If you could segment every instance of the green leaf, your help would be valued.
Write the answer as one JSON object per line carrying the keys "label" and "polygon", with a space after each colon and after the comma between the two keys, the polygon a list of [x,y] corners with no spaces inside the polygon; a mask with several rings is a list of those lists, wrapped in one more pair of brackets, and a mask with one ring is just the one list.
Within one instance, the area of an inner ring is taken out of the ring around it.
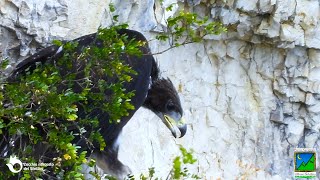
{"label": "green leaf", "polygon": [[67,116],[67,120],[72,121],[76,120],[78,117],[76,114],[70,114]]}
{"label": "green leaf", "polygon": [[57,46],[62,46],[63,45],[62,41],[58,40],[53,40],[52,43]]}
{"label": "green leaf", "polygon": [[168,11],[172,11],[173,5],[175,4],[172,4],[170,5],[164,10]]}
{"label": "green leaf", "polygon": [[109,7],[110,12],[115,12],[116,8],[115,10],[115,7],[113,3],[111,3],[110,2]]}
{"label": "green leaf", "polygon": [[158,40],[162,41],[166,41],[169,37],[170,36],[163,34],[159,34],[161,35],[157,35],[156,38]]}
{"label": "green leaf", "polygon": [[1,69],[6,69],[9,64],[9,59],[5,59],[1,61],[0,65]]}
{"label": "green leaf", "polygon": [[176,157],[173,162],[174,163],[173,166],[173,175],[174,179],[179,179],[181,176],[181,164],[180,157]]}
{"label": "green leaf", "polygon": [[113,20],[117,22],[119,17],[119,15],[114,15],[112,18]]}
{"label": "green leaf", "polygon": [[150,167],[152,168],[149,168],[149,174],[150,180],[153,176],[154,177],[155,172],[155,168],[154,167]]}

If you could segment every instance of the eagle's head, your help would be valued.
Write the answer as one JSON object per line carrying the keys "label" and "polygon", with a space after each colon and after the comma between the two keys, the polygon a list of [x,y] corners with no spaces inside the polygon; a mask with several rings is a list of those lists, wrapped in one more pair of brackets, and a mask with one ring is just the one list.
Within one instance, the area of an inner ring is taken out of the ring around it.
{"label": "eagle's head", "polygon": [[144,104],[144,106],[154,112],[163,122],[170,130],[174,137],[182,137],[185,135],[187,128],[186,124],[182,117],[183,115],[183,111],[181,105],[179,96],[173,84],[169,78],[165,79],[166,78],[157,79],[153,80]]}

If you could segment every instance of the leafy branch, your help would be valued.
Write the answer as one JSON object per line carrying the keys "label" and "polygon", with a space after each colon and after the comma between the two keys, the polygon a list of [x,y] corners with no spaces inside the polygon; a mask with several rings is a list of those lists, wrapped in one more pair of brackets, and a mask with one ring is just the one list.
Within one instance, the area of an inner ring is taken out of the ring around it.
{"label": "leafy branch", "polygon": [[[172,163],[172,167],[166,178],[166,180],[170,180],[172,179],[176,180],[183,179],[201,179],[201,177],[196,174],[190,173],[188,169],[188,165],[193,165],[197,160],[194,158],[192,149],[190,150],[185,149],[181,144],[179,150],[180,148],[181,155],[175,157]],[[155,176],[156,169],[154,167],[150,168],[147,175],[141,174],[140,173],[139,180],[160,180],[161,178]],[[129,176],[128,179],[131,180],[135,180],[135,176]]]}
{"label": "leafy branch", "polygon": [[[227,28],[223,26],[222,22],[215,21],[211,21],[208,16],[201,18],[195,13],[189,11],[185,8],[184,8],[174,13],[174,15],[167,18],[165,22],[165,27],[163,27],[163,32],[160,32],[156,37],[156,39],[162,41],[166,41],[169,43],[169,47],[159,52],[153,54],[153,55],[160,54],[177,47],[193,43],[202,42],[206,35],[218,35],[227,32]],[[173,11],[173,6],[176,4],[172,4],[167,7],[163,7],[164,6],[162,1],[160,1],[163,11],[169,12]]]}

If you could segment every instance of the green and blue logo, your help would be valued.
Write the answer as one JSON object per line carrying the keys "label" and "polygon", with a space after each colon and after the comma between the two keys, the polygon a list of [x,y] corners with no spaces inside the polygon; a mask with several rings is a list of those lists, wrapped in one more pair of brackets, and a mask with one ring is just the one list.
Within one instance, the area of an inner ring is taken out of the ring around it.
{"label": "green and blue logo", "polygon": [[311,148],[296,148],[294,154],[294,174],[295,178],[315,178],[316,176],[316,153],[315,149]]}

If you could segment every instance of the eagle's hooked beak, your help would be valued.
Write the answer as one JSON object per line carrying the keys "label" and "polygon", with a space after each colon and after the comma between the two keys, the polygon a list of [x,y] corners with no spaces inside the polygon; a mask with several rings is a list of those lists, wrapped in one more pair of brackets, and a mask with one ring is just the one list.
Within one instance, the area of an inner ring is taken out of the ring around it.
{"label": "eagle's hooked beak", "polygon": [[187,129],[187,126],[185,120],[181,117],[180,113],[174,112],[169,113],[171,114],[163,114],[163,116],[161,118],[165,125],[169,128],[172,133],[172,134],[176,139],[177,137],[177,130],[175,129],[178,129],[178,131],[180,134],[179,138],[183,137],[186,133]]}

